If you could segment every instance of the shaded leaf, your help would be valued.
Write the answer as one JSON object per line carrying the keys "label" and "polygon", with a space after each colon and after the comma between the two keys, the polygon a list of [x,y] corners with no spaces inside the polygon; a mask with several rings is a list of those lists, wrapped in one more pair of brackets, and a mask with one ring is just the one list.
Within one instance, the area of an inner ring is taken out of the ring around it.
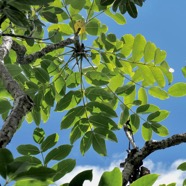
{"label": "shaded leaf", "polygon": [[99,154],[103,156],[106,156],[107,154],[106,146],[105,141],[100,135],[95,133],[94,135],[93,133],[92,140],[92,145],[94,150]]}
{"label": "shaded leaf", "polygon": [[147,118],[148,121],[159,122],[167,118],[170,112],[166,110],[161,110],[157,111],[153,113],[150,114]]}
{"label": "shaded leaf", "polygon": [[186,171],[186,162],[184,162],[180,164],[177,168],[179,170]]}
{"label": "shaded leaf", "polygon": [[7,167],[9,163],[13,162],[13,156],[11,152],[7,149],[3,148],[1,148],[0,151],[0,174],[5,180],[8,172],[7,171]]}
{"label": "shaded leaf", "polygon": [[41,148],[42,152],[44,152],[51,148],[57,143],[59,139],[59,135],[56,133],[49,135],[41,144]]}
{"label": "shaded leaf", "polygon": [[26,144],[28,145],[21,145],[17,147],[17,150],[20,154],[25,155],[36,155],[40,153],[40,150],[38,149],[39,148],[31,144]]}
{"label": "shaded leaf", "polygon": [[7,99],[0,99],[0,114],[2,114],[9,111],[12,107],[10,103]]}
{"label": "shaded leaf", "polygon": [[68,156],[71,151],[72,147],[72,145],[62,145],[58,147],[51,150],[46,156],[44,162],[45,164],[49,164],[47,163],[51,160],[61,160]]}
{"label": "shaded leaf", "polygon": [[134,3],[130,1],[129,1],[126,3],[126,7],[127,11],[131,17],[136,18],[138,14],[137,9]]}
{"label": "shaded leaf", "polygon": [[138,115],[137,114],[133,114],[131,115],[130,116],[130,122],[133,133],[134,135],[136,133],[139,128],[140,124],[140,119]]}
{"label": "shaded leaf", "polygon": [[147,104],[139,106],[136,110],[137,113],[145,114],[153,112],[160,110],[159,107],[155,106],[157,105],[150,104]]}
{"label": "shaded leaf", "polygon": [[86,170],[84,171],[83,171],[78,174],[73,178],[69,184],[69,186],[74,186],[79,185],[77,186],[82,186],[85,180],[93,181],[92,180],[92,175],[93,177],[92,172],[92,170]]}
{"label": "shaded leaf", "polygon": [[88,131],[88,133],[87,131],[81,140],[80,145],[80,150],[82,155],[83,155],[87,152],[90,147],[92,143],[93,133],[92,131]]}

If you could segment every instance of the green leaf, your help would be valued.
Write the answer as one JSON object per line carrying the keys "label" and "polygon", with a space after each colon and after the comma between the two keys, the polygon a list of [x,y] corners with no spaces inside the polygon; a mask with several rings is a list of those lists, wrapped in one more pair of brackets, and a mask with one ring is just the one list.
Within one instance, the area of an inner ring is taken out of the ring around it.
{"label": "green leaf", "polygon": [[89,111],[91,114],[95,114],[100,113],[110,117],[117,117],[117,115],[115,111],[110,107],[105,104],[97,102],[90,102],[86,104],[86,108],[88,112]]}
{"label": "green leaf", "polygon": [[146,186],[144,185],[148,186],[146,185],[150,186],[154,186],[153,185],[158,178],[160,176],[157,174],[149,174],[147,175],[146,175],[140,178],[133,182],[130,186]]}
{"label": "green leaf", "polygon": [[168,90],[168,94],[172,96],[177,97],[185,96],[186,94],[186,83],[181,82],[177,82],[179,83],[176,83],[169,88]]}
{"label": "green leaf", "polygon": [[76,164],[76,161],[72,159],[65,159],[67,160],[62,160],[62,161],[56,164],[52,167],[55,171],[56,169],[56,173],[53,179],[53,181],[56,181],[63,177],[65,175],[73,170]]}
{"label": "green leaf", "polygon": [[152,136],[152,130],[151,125],[147,122],[145,122],[142,126],[142,136],[145,141],[147,141],[151,140]]}
{"label": "green leaf", "polygon": [[168,129],[164,126],[157,123],[152,123],[151,126],[152,130],[160,136],[164,137],[168,135],[169,134]]}
{"label": "green leaf", "polygon": [[101,0],[100,3],[102,6],[107,6],[113,3],[115,1],[113,0]]}
{"label": "green leaf", "polygon": [[84,106],[79,106],[77,107],[72,109],[68,111],[68,112],[63,118],[61,122],[61,129],[65,129],[68,128],[77,122],[82,117],[85,112],[85,110]]}
{"label": "green leaf", "polygon": [[69,91],[62,99],[58,101],[56,106],[55,111],[63,111],[65,109],[67,110],[73,108],[80,102],[82,98],[82,94],[81,91],[77,90],[78,91]]}
{"label": "green leaf", "polygon": [[147,104],[148,99],[146,91],[143,87],[140,87],[138,91],[138,99],[141,100],[142,104],[141,102],[142,105]]}
{"label": "green leaf", "polygon": [[143,65],[141,64],[136,65],[139,67],[140,72],[142,75],[144,79],[142,83],[144,87],[145,86],[151,86],[156,82],[153,74],[150,67],[149,66],[145,66],[143,63]]}
{"label": "green leaf", "polygon": [[122,110],[124,111],[121,112],[120,119],[119,128],[122,128],[124,124],[128,121],[129,117],[129,111],[128,107],[124,105],[123,107],[122,105]]}
{"label": "green leaf", "polygon": [[152,61],[153,60],[154,60],[156,48],[155,44],[151,42],[147,42],[145,46],[144,53],[144,61],[147,62],[147,63]]}
{"label": "green leaf", "polygon": [[54,82],[54,86],[58,94],[59,93],[60,94],[63,89],[65,85],[65,81],[63,77],[59,76],[55,76],[53,82]]}
{"label": "green leaf", "polygon": [[109,92],[102,88],[98,87],[88,87],[88,89],[87,87],[85,91],[85,95],[89,100],[93,101],[97,101],[108,100],[108,101],[112,99],[113,98],[113,94]]}
{"label": "green leaf", "polygon": [[158,67],[152,67],[151,70],[154,77],[158,85],[162,88],[164,87],[166,83],[165,80],[162,70]]}
{"label": "green leaf", "polygon": [[29,26],[29,25],[28,21],[24,13],[19,10],[16,8],[10,5],[8,6],[4,6],[6,7],[2,10],[4,14],[5,14],[7,18],[9,18],[11,22],[12,22],[16,25],[20,26],[21,27]]}
{"label": "green leaf", "polygon": [[92,144],[93,148],[98,154],[102,156],[106,156],[107,154],[106,146],[105,141],[100,135],[95,133],[96,134],[93,134],[92,140]]}
{"label": "green leaf", "polygon": [[15,161],[22,162],[29,162],[30,165],[35,166],[41,166],[42,164],[42,162],[37,158],[33,156],[27,155],[23,156],[21,156],[16,158],[14,161],[17,162]]}
{"label": "green leaf", "polygon": [[90,84],[92,84],[98,86],[107,85],[109,83],[109,79],[107,75],[101,72],[93,71],[91,72],[87,72],[85,77],[87,82]]}
{"label": "green leaf", "polygon": [[185,66],[183,67],[182,68],[182,73],[186,79],[186,66]]}
{"label": "green leaf", "polygon": [[143,56],[144,49],[146,44],[146,40],[143,35],[139,34],[137,34],[134,40],[132,55],[132,58],[134,62],[138,62]]}
{"label": "green leaf", "polygon": [[36,143],[41,144],[43,141],[45,137],[45,131],[41,128],[36,128],[33,133],[33,138]]}
{"label": "green leaf", "polygon": [[38,0],[40,1],[36,0],[16,0],[17,2],[28,5],[44,5],[48,3],[54,2],[54,0]]}
{"label": "green leaf", "polygon": [[34,107],[34,109],[32,111],[32,116],[36,125],[39,126],[41,121],[41,117],[40,110],[39,110]]}
{"label": "green leaf", "polygon": [[47,186],[51,184],[51,181],[50,180],[42,181],[31,179],[27,180],[21,180],[15,181],[17,182],[13,185],[16,186],[24,186],[22,185],[29,186],[34,186],[32,185],[37,186]]}
{"label": "green leaf", "polygon": [[82,155],[83,155],[87,152],[90,147],[92,143],[93,133],[92,131],[88,131],[88,133],[87,131],[81,140],[80,145],[80,150]]}
{"label": "green leaf", "polygon": [[121,50],[121,54],[125,56],[123,57],[128,57],[131,53],[133,46],[134,40],[134,36],[131,35],[131,34],[127,34],[125,35],[120,39],[123,40],[123,46]]}
{"label": "green leaf", "polygon": [[69,88],[74,88],[78,86],[80,84],[81,78],[80,72],[73,72],[73,73],[69,75],[66,81],[66,86]]}
{"label": "green leaf", "polygon": [[50,106],[52,107],[54,104],[55,99],[53,91],[50,89],[45,93],[44,98],[45,102]]}
{"label": "green leaf", "polygon": [[54,23],[58,23],[58,19],[56,14],[49,11],[44,11],[46,12],[42,12],[41,15],[49,22]]}
{"label": "green leaf", "polygon": [[52,179],[52,178],[56,173],[56,171],[50,168],[44,167],[45,166],[42,166],[38,167],[32,167],[27,171],[23,172],[19,174],[14,178],[15,180],[26,179],[31,179],[29,178],[43,181],[50,179]]}
{"label": "green leaf", "polygon": [[45,164],[49,164],[47,163],[51,160],[61,160],[68,156],[71,151],[72,147],[72,145],[62,145],[58,147],[51,150],[46,156],[44,162]]}
{"label": "green leaf", "polygon": [[165,60],[167,53],[166,55],[166,51],[162,50],[161,50],[158,48],[157,48],[155,53],[155,57],[154,62],[155,64],[159,64]]}
{"label": "green leaf", "polygon": [[94,18],[95,19],[93,19],[89,22],[86,24],[86,32],[91,35],[95,35],[93,36],[99,35],[100,31],[100,24],[99,20],[98,20]]}
{"label": "green leaf", "polygon": [[116,142],[118,142],[117,139],[116,135],[110,130],[101,128],[100,126],[99,128],[95,128],[94,132],[100,135],[102,138]]}
{"label": "green leaf", "polygon": [[112,13],[108,8],[105,12],[107,16],[108,14],[109,18],[112,18],[117,24],[121,24],[122,25],[126,24],[126,20],[125,20],[124,16],[123,16],[119,13],[114,13],[116,14]]}
{"label": "green leaf", "polygon": [[49,135],[41,144],[41,148],[42,152],[44,152],[51,148],[57,143],[59,139],[59,135],[56,133]]}
{"label": "green leaf", "polygon": [[7,167],[9,163],[13,162],[13,156],[11,152],[7,149],[3,148],[1,148],[0,151],[0,174],[5,180],[7,176],[8,171],[7,173]]}
{"label": "green leaf", "polygon": [[185,186],[186,186],[186,179],[184,180],[182,185]]}
{"label": "green leaf", "polygon": [[90,126],[89,122],[87,118],[82,118],[78,121],[77,121],[71,131],[70,136],[70,141],[72,145],[77,139],[78,139],[86,132],[87,132]]}
{"label": "green leaf", "polygon": [[39,68],[34,68],[35,75],[36,79],[42,83],[45,83],[49,81],[50,79],[48,72],[46,72],[43,68],[37,67]]}
{"label": "green leaf", "polygon": [[131,94],[135,89],[135,85],[127,84],[129,85],[125,85],[121,87],[118,87],[115,92],[116,92],[117,95],[123,96]]}
{"label": "green leaf", "polygon": [[173,80],[173,74],[174,73],[170,72],[170,67],[169,67],[167,62],[165,61],[163,61],[160,65],[160,67],[162,71],[166,77],[168,81],[169,84],[171,84]]}
{"label": "green leaf", "polygon": [[39,148],[31,144],[27,144],[25,145],[21,145],[17,147],[17,150],[20,154],[25,155],[36,155],[40,153],[40,150],[38,149]]}
{"label": "green leaf", "polygon": [[180,164],[177,168],[179,170],[186,171],[186,162],[184,162]]}
{"label": "green leaf", "polygon": [[151,104],[147,104],[139,106],[136,110],[136,113],[145,114],[153,112],[158,111],[161,109],[155,105]]}
{"label": "green leaf", "polygon": [[136,18],[138,14],[137,9],[134,3],[130,1],[129,1],[126,3],[126,7],[127,11],[131,17]]}
{"label": "green leaf", "polygon": [[18,76],[22,71],[22,69],[16,64],[7,64],[5,65],[11,75],[14,77]]}
{"label": "green leaf", "polygon": [[99,65],[101,60],[101,58],[100,53],[95,50],[91,50],[91,55],[92,61],[95,65]]}
{"label": "green leaf", "polygon": [[151,87],[148,91],[150,95],[161,100],[164,100],[169,98],[169,96],[167,92],[156,86],[152,86],[154,87]]}
{"label": "green leaf", "polygon": [[157,111],[153,113],[152,113],[147,117],[147,121],[159,122],[167,118],[168,117],[170,112],[166,110],[160,110],[158,111]]}
{"label": "green leaf", "polygon": [[92,175],[93,177],[92,172],[92,170],[87,170],[83,171],[78,174],[73,178],[69,184],[69,186],[76,186],[77,185],[82,186],[85,180],[93,181],[92,180]]}
{"label": "green leaf", "polygon": [[134,135],[136,133],[139,128],[140,124],[140,119],[138,115],[137,114],[133,114],[131,115],[130,116],[130,122],[133,133]]}
{"label": "green leaf", "polygon": [[112,119],[101,114],[97,114],[89,117],[89,121],[96,127],[100,127],[108,129],[115,130],[118,128],[116,124]]}
{"label": "green leaf", "polygon": [[97,186],[121,186],[122,184],[122,174],[119,168],[115,167],[112,171],[109,172],[107,171],[103,173],[99,182],[99,185]]}
{"label": "green leaf", "polygon": [[2,114],[8,112],[12,107],[10,103],[7,99],[0,99],[0,114]]}

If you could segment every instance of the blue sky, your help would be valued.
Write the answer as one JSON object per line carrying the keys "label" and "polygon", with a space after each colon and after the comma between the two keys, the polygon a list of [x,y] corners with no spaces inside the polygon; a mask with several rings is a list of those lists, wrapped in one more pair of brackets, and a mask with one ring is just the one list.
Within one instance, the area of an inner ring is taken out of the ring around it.
{"label": "blue sky", "polygon": [[[133,19],[126,15],[127,24],[123,26],[117,26],[114,22],[107,18],[104,19],[104,23],[109,25],[109,32],[114,33],[120,37],[121,36],[128,33],[135,35],[139,33],[145,36],[146,40],[154,42],[157,47],[166,51],[167,53],[167,60],[170,66],[175,70],[174,75],[174,83],[180,81],[185,81],[185,80],[181,72],[181,68],[186,65],[186,13],[185,9],[186,5],[186,0],[179,0],[179,3],[173,0],[146,0],[143,7],[138,9],[139,11],[138,19]],[[120,143],[107,143],[108,151],[108,157],[101,157],[91,150],[90,150],[83,158],[79,152],[79,142],[75,143],[75,147],[69,157],[76,158],[78,166],[86,166],[84,165],[95,166],[105,168],[110,166],[111,162],[120,160],[125,158],[128,142],[125,137],[123,131],[121,131],[116,134]],[[173,98],[163,101],[159,101],[158,99],[150,98],[149,102],[156,104],[162,109],[168,110],[171,112],[169,117],[162,123],[169,128],[170,135],[178,133],[183,133],[186,129],[185,115],[186,113],[186,97],[182,98]],[[186,159],[185,155],[186,153],[186,146],[184,144],[177,147],[173,147],[165,150],[156,152],[147,158],[148,161],[157,162],[162,162],[165,167],[170,167],[172,163],[178,159]],[[18,154],[15,149],[20,144],[25,143],[25,144],[33,142],[31,133],[32,134],[35,127],[35,123],[29,124],[24,122],[21,129],[16,134],[8,146],[17,157]],[[58,145],[69,143],[68,132],[59,130],[62,117],[62,113],[52,113],[48,122],[41,125],[45,130],[48,135],[57,132],[60,134],[60,140]],[[143,146],[144,142],[141,137],[140,131],[135,137],[136,144],[141,148]],[[162,139],[155,135],[152,138],[156,140]]]}

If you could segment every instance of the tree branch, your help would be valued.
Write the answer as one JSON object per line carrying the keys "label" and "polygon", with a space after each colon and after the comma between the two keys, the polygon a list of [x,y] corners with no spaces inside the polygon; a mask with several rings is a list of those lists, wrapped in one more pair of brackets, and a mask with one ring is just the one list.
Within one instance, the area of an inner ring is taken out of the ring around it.
{"label": "tree branch", "polygon": [[[123,182],[123,186],[126,186],[130,178],[130,177],[134,172],[136,167],[142,165],[140,165],[143,160],[149,155],[153,152],[158,150],[163,149],[184,143],[186,142],[186,133],[182,133],[184,134],[177,134],[170,137],[164,140],[158,141],[147,141],[144,146],[144,147],[139,150],[136,150],[134,154],[134,152],[130,152],[125,160],[124,164],[123,162],[124,167],[123,172],[122,170]],[[133,154],[130,154],[131,153]]]}
{"label": "tree branch", "polygon": [[13,41],[12,49],[16,52],[17,56],[17,63],[22,64],[29,64],[36,60],[36,59],[40,58],[44,56],[48,53],[53,51],[57,49],[63,48],[68,45],[72,44],[76,42],[76,36],[73,38],[69,38],[67,39],[54,44],[49,45],[39,51],[32,54],[26,55],[25,57],[26,49],[25,47],[20,45],[15,41]]}
{"label": "tree branch", "polygon": [[12,47],[12,38],[10,37],[3,37],[3,43],[0,47],[0,78],[2,79],[6,89],[11,94],[14,99],[13,107],[9,115],[6,119],[0,131],[0,148],[4,148],[10,142],[18,127],[18,126],[22,119],[26,114],[26,113],[30,111],[33,105],[33,103],[31,99],[22,91],[19,85],[12,77],[4,65],[4,58]]}

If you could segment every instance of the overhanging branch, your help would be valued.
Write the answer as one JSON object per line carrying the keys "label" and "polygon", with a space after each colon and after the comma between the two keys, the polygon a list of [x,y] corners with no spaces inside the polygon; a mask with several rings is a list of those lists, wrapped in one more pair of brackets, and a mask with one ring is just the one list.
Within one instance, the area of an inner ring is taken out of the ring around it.
{"label": "overhanging branch", "polygon": [[61,41],[57,43],[48,45],[39,51],[32,54],[26,55],[25,56],[26,50],[26,48],[25,47],[20,45],[15,41],[13,41],[12,49],[16,52],[17,56],[17,60],[16,62],[23,65],[24,64],[29,64],[36,60],[37,59],[42,57],[46,55],[46,54],[58,49],[63,48],[66,46],[67,46],[76,42],[76,37],[74,38],[69,38],[65,40]]}
{"label": "overhanging branch", "polygon": [[170,137],[164,140],[158,141],[147,141],[144,146],[144,147],[137,151],[131,155],[129,154],[124,163],[124,168],[122,172],[123,180],[123,186],[126,186],[129,181],[130,177],[133,173],[135,171],[135,167],[139,166],[142,161],[149,155],[153,152],[159,150],[163,149],[184,143],[186,142],[186,133],[182,133],[184,134],[177,134]]}

